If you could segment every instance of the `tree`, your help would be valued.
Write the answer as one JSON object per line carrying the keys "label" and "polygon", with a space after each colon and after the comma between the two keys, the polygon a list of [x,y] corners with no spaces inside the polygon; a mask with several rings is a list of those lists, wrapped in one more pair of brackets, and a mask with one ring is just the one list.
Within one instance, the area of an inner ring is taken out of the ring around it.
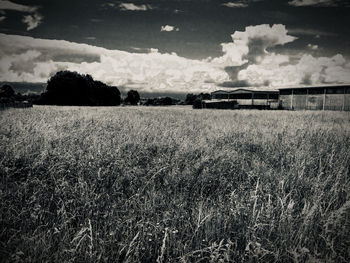
{"label": "tree", "polygon": [[194,103],[197,99],[202,100],[209,100],[211,99],[211,95],[208,93],[201,93],[197,95],[195,94],[189,93],[191,94],[187,94],[185,100],[185,104],[188,105],[194,105]]}
{"label": "tree", "polygon": [[193,105],[194,102],[197,97],[197,96],[191,93],[189,94],[187,94],[185,100],[185,104],[188,105]]}
{"label": "tree", "polygon": [[194,108],[192,109],[202,109],[202,100],[199,98],[197,98],[194,102],[192,107]]}
{"label": "tree", "polygon": [[126,103],[133,105],[137,105],[140,100],[140,98],[139,93],[135,90],[130,90],[129,92],[128,90],[127,96],[125,100],[125,104]]}
{"label": "tree", "polygon": [[66,71],[59,71],[48,80],[46,90],[45,92],[41,94],[38,104],[57,105],[66,105],[89,106],[109,106],[120,105],[120,93],[117,87],[107,85],[100,81],[96,81],[89,75],[82,75],[76,72]]}
{"label": "tree", "polygon": [[160,105],[166,106],[173,105],[173,103],[172,98],[168,97],[163,97],[165,98],[160,98],[159,101],[160,101]]}
{"label": "tree", "polygon": [[167,106],[172,105],[174,104],[174,100],[172,98],[168,97],[161,97],[157,98],[151,98],[147,99],[147,100],[144,105],[149,106]]}
{"label": "tree", "polygon": [[10,85],[4,84],[6,85],[3,85],[0,89],[0,96],[1,98],[4,97],[8,98],[13,97],[15,93],[13,89]]}
{"label": "tree", "polygon": [[211,99],[211,95],[208,93],[201,93],[197,96],[202,100],[210,100]]}
{"label": "tree", "polygon": [[1,87],[0,88],[0,103],[10,103],[15,101],[15,93],[11,86],[6,84]]}

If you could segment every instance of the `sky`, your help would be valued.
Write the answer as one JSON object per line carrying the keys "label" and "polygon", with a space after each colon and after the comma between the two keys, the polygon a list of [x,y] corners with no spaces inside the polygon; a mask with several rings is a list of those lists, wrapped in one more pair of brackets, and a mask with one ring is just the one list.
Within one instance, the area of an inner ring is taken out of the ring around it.
{"label": "sky", "polygon": [[96,79],[125,90],[136,89],[142,92],[159,93],[190,93],[209,92],[222,87],[267,87],[273,89],[287,86],[350,83],[350,26],[350,2],[339,0],[160,0],[139,1],[93,0],[10,0],[0,0],[0,82],[45,82],[59,70],[69,70],[91,75]]}

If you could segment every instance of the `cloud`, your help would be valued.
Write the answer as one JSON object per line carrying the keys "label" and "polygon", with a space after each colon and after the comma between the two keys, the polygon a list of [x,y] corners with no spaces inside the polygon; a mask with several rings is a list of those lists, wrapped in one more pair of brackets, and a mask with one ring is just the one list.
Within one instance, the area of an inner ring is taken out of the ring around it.
{"label": "cloud", "polygon": [[179,28],[175,27],[176,26],[164,25],[166,26],[161,26],[161,30],[160,30],[161,32],[165,31],[168,32],[175,31],[179,31]]}
{"label": "cloud", "polygon": [[94,23],[99,23],[103,21],[104,20],[100,19],[93,18],[89,20]]}
{"label": "cloud", "polygon": [[136,51],[139,51],[141,53],[158,53],[159,50],[155,48],[142,48],[136,47],[132,47],[130,48]]}
{"label": "cloud", "polygon": [[256,64],[248,66],[246,69],[239,72],[238,79],[247,81],[252,85],[261,85],[268,79],[270,86],[275,87],[290,86],[302,84],[340,83],[350,83],[350,70],[349,63],[347,63],[342,55],[338,54],[332,57],[322,57],[316,58],[310,55],[303,55],[297,64],[293,65],[292,64],[282,65],[279,63]]}
{"label": "cloud", "polygon": [[[215,88],[215,84],[230,80],[228,74],[222,69],[206,61],[186,59],[175,54],[161,53],[156,49],[150,49],[148,53],[133,53],[117,50],[109,50],[104,48],[61,40],[36,39],[31,37],[0,34],[0,81],[46,82],[49,77],[59,70],[71,70],[86,74],[90,74],[97,79],[120,87],[139,86],[139,91],[152,92],[196,92],[207,91]],[[86,56],[90,56],[90,61],[86,62]]]}
{"label": "cloud", "polygon": [[38,7],[32,6],[23,5],[14,3],[10,1],[2,0],[0,0],[0,9],[3,10],[11,10],[18,11],[22,12],[33,13],[36,11],[37,11]]}
{"label": "cloud", "polygon": [[341,5],[342,1],[338,0],[295,0],[287,2],[289,5],[297,7],[304,6],[336,6]]}
{"label": "cloud", "polygon": [[[343,56],[339,54],[330,58],[326,57],[316,58],[308,54],[303,55],[300,59],[297,59],[292,62],[288,54],[279,54],[269,51],[269,49],[278,45],[284,45],[292,42],[298,38],[289,35],[287,30],[284,25],[259,25],[246,27],[244,31],[237,31],[231,35],[232,43],[222,43],[223,56],[211,59],[211,63],[222,66],[229,75],[231,80],[219,84],[222,86],[263,86],[268,85],[272,87],[278,87],[292,85],[297,85],[303,83],[307,80],[308,84],[333,83],[341,83],[350,82],[350,69]],[[312,50],[316,50],[319,46],[309,44],[308,47]]]}
{"label": "cloud", "polygon": [[225,6],[231,8],[243,8],[248,7],[248,4],[247,3],[237,2],[239,3],[227,2],[225,3],[223,3],[222,6]]}
{"label": "cloud", "polygon": [[261,25],[245,27],[245,31],[237,31],[231,35],[233,42],[231,43],[225,43],[221,44],[224,55],[213,59],[212,62],[226,67],[233,66],[240,66],[249,62],[255,62],[259,60],[267,54],[267,49],[278,45],[283,45],[293,41],[297,38],[289,35],[288,36],[285,26],[280,24],[276,24],[272,26],[264,24]]}
{"label": "cloud", "polygon": [[119,6],[120,10],[125,11],[145,11],[153,9],[151,5],[147,5],[143,4],[139,5],[135,5],[134,3],[121,3]]}
{"label": "cloud", "polygon": [[14,3],[10,1],[4,0],[0,0],[0,10],[10,10],[22,12],[26,13],[30,13],[28,15],[24,15],[22,21],[24,23],[27,25],[27,31],[31,30],[37,27],[41,22],[43,18],[44,17],[37,12],[38,7],[36,6],[30,6],[19,4]]}
{"label": "cloud", "polygon": [[175,9],[173,12],[173,13],[178,14],[180,13],[184,13],[185,11],[179,9]]}
{"label": "cloud", "polygon": [[337,36],[337,34],[336,33],[323,31],[318,30],[314,29],[296,28],[289,28],[288,31],[288,33],[297,35],[301,35],[314,36],[317,38],[318,38],[321,36]]}
{"label": "cloud", "polygon": [[318,49],[318,45],[309,44],[306,46],[310,49],[314,50]]}
{"label": "cloud", "polygon": [[27,31],[31,30],[37,27],[41,22],[43,18],[42,16],[37,13],[36,13],[32,15],[27,15],[23,16],[22,22],[27,24]]}
{"label": "cloud", "polygon": [[222,43],[223,55],[219,57],[200,60],[189,59],[179,56],[175,53],[160,53],[158,49],[146,49],[134,48],[138,53],[117,50],[113,50],[86,44],[82,44],[61,40],[40,39],[24,36],[0,34],[0,81],[46,82],[48,78],[60,70],[70,70],[92,75],[96,79],[124,88],[135,88],[143,92],[207,92],[215,89],[219,86],[261,86],[268,85],[273,88],[291,85],[331,83],[350,83],[350,63],[340,54],[330,57],[314,57],[304,50],[304,55],[299,58],[292,57],[286,53],[282,54],[274,52],[269,49],[279,45],[285,45],[297,39],[289,35],[284,25],[259,25],[246,27],[244,31],[237,31],[232,34],[232,43]]}

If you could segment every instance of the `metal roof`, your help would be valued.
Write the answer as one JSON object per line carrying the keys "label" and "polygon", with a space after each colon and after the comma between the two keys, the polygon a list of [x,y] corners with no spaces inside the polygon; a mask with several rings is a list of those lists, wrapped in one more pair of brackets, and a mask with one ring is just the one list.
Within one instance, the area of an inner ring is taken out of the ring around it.
{"label": "metal roof", "polygon": [[317,85],[307,85],[291,86],[278,88],[279,90],[288,89],[296,89],[315,88],[329,88],[346,87],[350,87],[350,84],[321,84]]}
{"label": "metal roof", "polygon": [[222,88],[220,87],[219,89],[212,92],[213,93],[219,92],[223,92],[227,93],[236,92],[240,90],[254,92],[278,92],[278,89],[271,89],[264,87],[266,88],[254,87],[247,87],[229,88]]}

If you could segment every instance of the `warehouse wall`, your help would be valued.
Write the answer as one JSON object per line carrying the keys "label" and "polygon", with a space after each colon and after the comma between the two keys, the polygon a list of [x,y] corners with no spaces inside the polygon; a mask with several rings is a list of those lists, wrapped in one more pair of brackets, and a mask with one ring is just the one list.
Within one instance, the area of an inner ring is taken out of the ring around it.
{"label": "warehouse wall", "polygon": [[349,111],[350,111],[350,94],[345,94],[345,97],[344,110]]}
{"label": "warehouse wall", "polygon": [[279,97],[280,103],[283,109],[291,109],[291,103],[292,95],[280,95]]}
{"label": "warehouse wall", "polygon": [[323,105],[324,95],[322,94],[319,94],[315,95],[308,95],[307,104],[307,109],[312,110],[321,110],[323,109]]}
{"label": "warehouse wall", "polygon": [[[303,95],[296,94],[292,95],[280,95],[280,103],[284,109],[290,109],[301,110],[323,110],[323,101],[325,97],[325,101],[324,110],[343,110],[350,111],[350,94],[325,94],[327,95],[321,94],[317,94]],[[293,103],[291,102],[293,97]]]}
{"label": "warehouse wall", "polygon": [[293,98],[293,104],[292,104],[294,109],[299,110],[306,109],[306,105],[307,95],[294,95]]}
{"label": "warehouse wall", "polygon": [[325,110],[342,110],[343,106],[344,94],[326,94],[325,106]]}

